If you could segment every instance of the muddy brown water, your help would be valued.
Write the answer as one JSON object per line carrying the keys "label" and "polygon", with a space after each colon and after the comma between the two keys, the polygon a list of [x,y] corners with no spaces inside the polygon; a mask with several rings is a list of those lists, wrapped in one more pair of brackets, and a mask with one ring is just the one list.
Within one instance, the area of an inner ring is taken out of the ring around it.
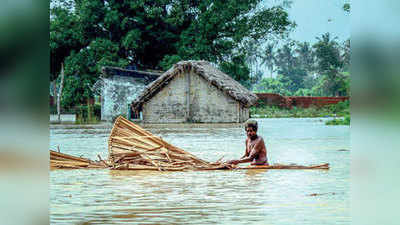
{"label": "muddy brown water", "polygon": [[[342,149],[350,150],[349,137],[349,126],[325,126],[324,119],[292,118],[284,119],[259,119],[259,134],[265,138],[270,163],[280,163],[287,164],[294,163],[306,165],[330,162],[331,170],[268,170],[200,171],[174,172],[141,171],[79,170],[56,170],[50,172],[50,224],[146,224],[207,224],[211,223],[224,224],[350,224],[349,203],[350,152]],[[204,126],[196,127],[156,126],[148,130],[167,141],[188,151],[205,160],[214,161],[223,156],[227,159],[239,158],[244,152],[245,133],[243,128],[236,126]],[[98,128],[62,129],[50,129],[50,148],[60,147],[62,152],[94,159],[100,154],[103,158],[107,158],[107,142],[110,128]]]}

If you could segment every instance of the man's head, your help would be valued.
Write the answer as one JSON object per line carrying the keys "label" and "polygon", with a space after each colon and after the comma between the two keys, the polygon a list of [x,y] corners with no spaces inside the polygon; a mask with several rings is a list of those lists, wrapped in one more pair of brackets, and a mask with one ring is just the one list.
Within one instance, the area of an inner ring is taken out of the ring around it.
{"label": "man's head", "polygon": [[258,126],[257,121],[253,120],[248,120],[245,124],[245,128],[247,136],[251,139],[253,139],[257,138],[257,134]]}

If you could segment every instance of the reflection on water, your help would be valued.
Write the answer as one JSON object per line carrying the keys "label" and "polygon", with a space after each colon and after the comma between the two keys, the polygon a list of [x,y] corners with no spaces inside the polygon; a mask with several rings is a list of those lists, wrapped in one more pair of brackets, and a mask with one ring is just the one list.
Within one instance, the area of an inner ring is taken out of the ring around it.
{"label": "reflection on water", "polygon": [[[85,224],[148,223],[155,224],[174,223],[205,224],[209,223],[230,224],[349,224],[349,179],[350,151],[337,151],[349,148],[349,128],[345,126],[327,126],[319,119],[259,119],[259,133],[265,138],[270,163],[297,163],[306,165],[329,162],[332,168],[328,171],[310,170],[251,170],[178,172],[86,170],[56,170],[50,172],[50,216],[51,224]],[[194,128],[157,128],[150,129],[154,134],[206,160],[215,161],[223,156],[227,159],[238,158],[243,155],[245,134],[243,128],[234,127]],[[60,146],[62,152],[96,159],[99,153],[103,158],[107,158],[107,140],[110,129],[58,129],[50,131],[50,147]],[[309,196],[314,193],[337,193],[334,195],[325,195]]]}

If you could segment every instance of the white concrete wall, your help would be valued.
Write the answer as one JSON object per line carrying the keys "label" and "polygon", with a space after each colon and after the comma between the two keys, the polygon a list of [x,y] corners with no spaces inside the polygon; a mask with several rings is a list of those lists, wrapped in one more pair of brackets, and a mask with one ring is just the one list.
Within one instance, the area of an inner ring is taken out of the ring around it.
{"label": "white concrete wall", "polygon": [[122,114],[126,116],[128,112],[128,106],[144,89],[146,85],[141,79],[137,79],[129,77],[121,76],[114,76],[110,78],[103,78],[104,82],[102,93],[101,120],[110,121],[116,116]]}

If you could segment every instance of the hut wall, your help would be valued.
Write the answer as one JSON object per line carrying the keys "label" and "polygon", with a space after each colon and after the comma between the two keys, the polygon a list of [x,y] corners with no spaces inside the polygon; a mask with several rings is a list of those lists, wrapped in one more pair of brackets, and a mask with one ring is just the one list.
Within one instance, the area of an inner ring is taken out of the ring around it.
{"label": "hut wall", "polygon": [[186,104],[186,83],[185,74],[179,74],[148,101],[143,104],[143,118],[144,122],[149,123],[178,123],[186,121],[186,111],[187,113]]}
{"label": "hut wall", "polygon": [[242,123],[248,120],[250,116],[249,112],[249,108],[243,107],[241,104],[240,107],[240,122]]}
{"label": "hut wall", "polygon": [[145,123],[182,123],[186,122],[201,123],[234,123],[246,121],[249,117],[249,109],[244,106],[230,96],[220,90],[202,77],[192,72],[190,73],[184,73],[176,75],[170,82],[149,100],[143,104],[143,119]]}
{"label": "hut wall", "polygon": [[109,78],[103,78],[104,84],[101,95],[102,100],[101,103],[101,120],[111,121],[114,117],[121,114],[126,116],[128,112],[128,106],[137,96],[145,87],[145,83],[143,79],[140,79],[116,75]]}
{"label": "hut wall", "polygon": [[[217,88],[200,76],[193,73],[183,73],[178,75],[148,101],[143,104],[143,120],[147,123],[180,123],[184,122],[203,123],[231,123],[242,122],[248,119],[248,109],[242,109],[241,104],[234,99]],[[187,93],[190,93],[188,97]]]}
{"label": "hut wall", "polygon": [[190,81],[190,102],[189,121],[192,122],[219,123],[232,123],[239,122],[240,114],[240,109],[238,106],[239,103],[234,99],[211,84],[202,77],[196,74],[191,74]]}

